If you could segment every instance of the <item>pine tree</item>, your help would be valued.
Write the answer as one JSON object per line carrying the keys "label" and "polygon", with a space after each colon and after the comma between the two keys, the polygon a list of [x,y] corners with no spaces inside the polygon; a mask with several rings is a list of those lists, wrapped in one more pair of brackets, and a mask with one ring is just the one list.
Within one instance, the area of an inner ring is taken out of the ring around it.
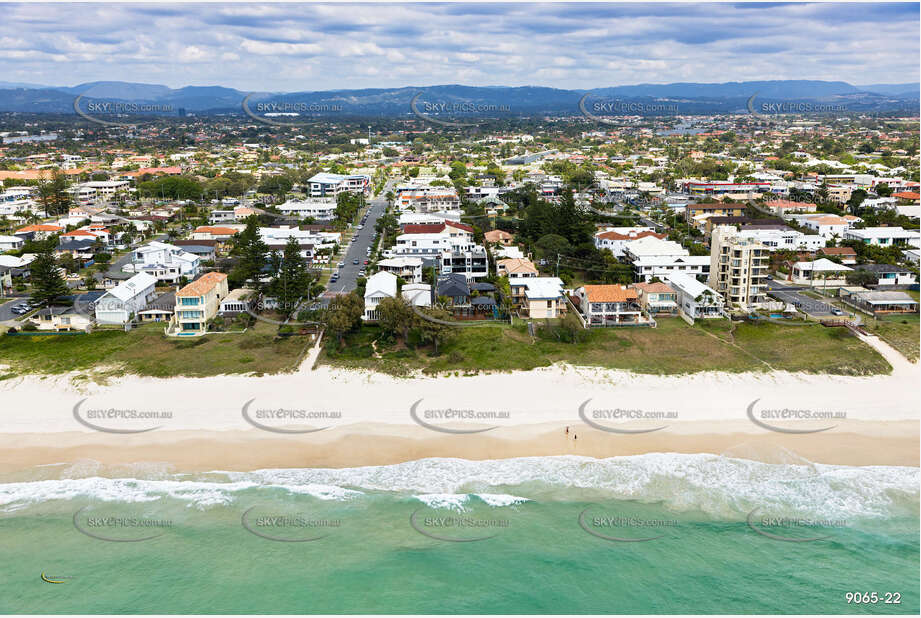
{"label": "pine tree", "polygon": [[68,294],[68,288],[59,270],[59,266],[50,248],[44,247],[30,265],[30,275],[32,286],[31,300],[44,305],[50,305],[57,297]]}

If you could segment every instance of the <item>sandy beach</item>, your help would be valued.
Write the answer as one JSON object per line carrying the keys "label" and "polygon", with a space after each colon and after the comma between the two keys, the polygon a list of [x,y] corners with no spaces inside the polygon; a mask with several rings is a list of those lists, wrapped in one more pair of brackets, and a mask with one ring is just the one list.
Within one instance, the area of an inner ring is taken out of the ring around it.
{"label": "sandy beach", "polygon": [[154,462],[178,471],[245,470],[273,467],[338,467],[388,464],[428,457],[491,459],[525,456],[573,454],[601,457],[658,452],[723,454],[773,463],[811,462],[856,465],[919,465],[919,365],[895,359],[892,375],[860,377],[776,373],[702,373],[685,376],[655,376],[563,365],[526,372],[465,376],[403,378],[325,367],[313,368],[313,354],[293,373],[261,377],[235,376],[159,379],[126,376],[105,385],[73,380],[71,376],[19,378],[0,383],[0,471],[9,473],[32,466],[92,460],[112,467]]}

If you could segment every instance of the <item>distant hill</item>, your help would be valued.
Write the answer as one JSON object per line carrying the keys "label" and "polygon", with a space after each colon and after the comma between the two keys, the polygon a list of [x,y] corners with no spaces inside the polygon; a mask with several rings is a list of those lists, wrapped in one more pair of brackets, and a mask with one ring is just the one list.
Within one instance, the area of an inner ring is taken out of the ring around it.
{"label": "distant hill", "polygon": [[880,84],[860,87],[838,81],[796,80],[747,81],[746,82],[647,84],[601,87],[589,91],[530,86],[519,87],[447,85],[276,93],[248,93],[220,86],[189,86],[175,90],[164,85],[113,81],[99,81],[70,86],[38,86],[0,81],[0,112],[73,113],[74,100],[82,94],[81,105],[94,101],[165,105],[175,112],[181,109],[197,113],[242,113],[242,101],[250,94],[249,105],[252,110],[259,104],[276,103],[299,104],[315,115],[343,114],[359,116],[407,116],[411,114],[410,103],[418,93],[417,108],[420,112],[437,116],[489,115],[494,117],[545,114],[579,114],[579,100],[588,95],[593,102],[602,99],[649,103],[667,101],[679,104],[679,113],[688,114],[743,112],[750,97],[757,96],[759,103],[771,101],[805,101],[842,104],[855,111],[885,111],[911,109],[919,97],[919,84]]}

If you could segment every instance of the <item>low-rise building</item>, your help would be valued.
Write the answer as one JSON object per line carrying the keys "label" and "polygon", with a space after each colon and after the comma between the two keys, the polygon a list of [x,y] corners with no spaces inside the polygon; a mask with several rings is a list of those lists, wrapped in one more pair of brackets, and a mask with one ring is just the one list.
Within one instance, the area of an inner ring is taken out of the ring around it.
{"label": "low-rise building", "polygon": [[95,317],[97,322],[101,324],[124,324],[133,319],[138,312],[146,308],[148,304],[155,296],[156,278],[144,272],[135,275],[111,289],[97,299],[95,303]]}
{"label": "low-rise building", "polygon": [[680,312],[693,319],[707,319],[724,317],[724,299],[719,293],[693,277],[683,274],[673,274],[667,277],[667,283],[676,292]]}
{"label": "low-rise building", "polygon": [[886,247],[894,246],[901,247],[921,247],[921,232],[914,230],[906,230],[899,226],[881,227],[853,228],[846,231],[843,237],[848,240],[856,240],[865,244]]}
{"label": "low-rise building", "polygon": [[854,271],[864,271],[873,273],[877,280],[875,284],[877,287],[896,286],[909,286],[918,282],[918,278],[916,274],[907,268],[899,266],[887,264],[862,264],[854,267]]}
{"label": "low-rise building", "polygon": [[677,292],[667,284],[660,281],[647,283],[636,283],[633,287],[637,291],[639,303],[643,310],[649,315],[664,316],[676,315],[678,310],[678,303]]}
{"label": "low-rise building", "polygon": [[193,335],[204,335],[207,331],[207,325],[217,314],[221,302],[229,293],[226,273],[209,272],[179,290],[176,294],[175,314],[168,334],[184,336]]}
{"label": "low-rise building", "polygon": [[800,285],[831,287],[845,285],[847,273],[852,272],[852,268],[830,261],[826,257],[811,261],[802,261],[794,263],[790,270],[790,280],[794,283]]}
{"label": "low-rise building", "polygon": [[588,326],[615,326],[629,324],[634,325],[644,322],[642,311],[639,303],[637,290],[617,284],[610,285],[587,285],[577,288],[574,292],[574,297],[579,300],[579,308]]}
{"label": "low-rise building", "polygon": [[415,257],[395,257],[380,260],[376,263],[379,270],[389,272],[399,277],[408,283],[422,283],[423,259]]}
{"label": "low-rise building", "polygon": [[381,271],[368,278],[366,283],[364,297],[365,310],[362,319],[365,321],[376,321],[381,317],[377,308],[380,302],[385,298],[396,298],[397,294],[397,278],[394,274],[385,271]]}

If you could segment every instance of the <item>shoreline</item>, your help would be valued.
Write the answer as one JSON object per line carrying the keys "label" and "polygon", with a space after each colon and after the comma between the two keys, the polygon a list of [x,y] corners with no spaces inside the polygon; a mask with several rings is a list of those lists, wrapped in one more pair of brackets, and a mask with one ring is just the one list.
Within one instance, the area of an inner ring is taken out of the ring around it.
{"label": "shoreline", "polygon": [[418,426],[367,424],[337,428],[315,433],[278,437],[254,429],[241,431],[172,431],[129,436],[79,432],[44,434],[0,434],[0,476],[7,477],[33,468],[59,465],[82,466],[119,475],[145,469],[166,473],[199,473],[220,470],[244,472],[272,468],[343,468],[389,465],[430,458],[455,458],[475,461],[540,456],[580,455],[599,459],[653,453],[710,454],[773,464],[826,464],[856,466],[919,466],[918,424],[912,421],[851,422],[841,430],[796,436],[757,430],[741,421],[683,423],[659,432],[633,435],[613,435],[584,425],[548,423],[533,426],[503,427],[487,434],[450,435],[436,433]]}

